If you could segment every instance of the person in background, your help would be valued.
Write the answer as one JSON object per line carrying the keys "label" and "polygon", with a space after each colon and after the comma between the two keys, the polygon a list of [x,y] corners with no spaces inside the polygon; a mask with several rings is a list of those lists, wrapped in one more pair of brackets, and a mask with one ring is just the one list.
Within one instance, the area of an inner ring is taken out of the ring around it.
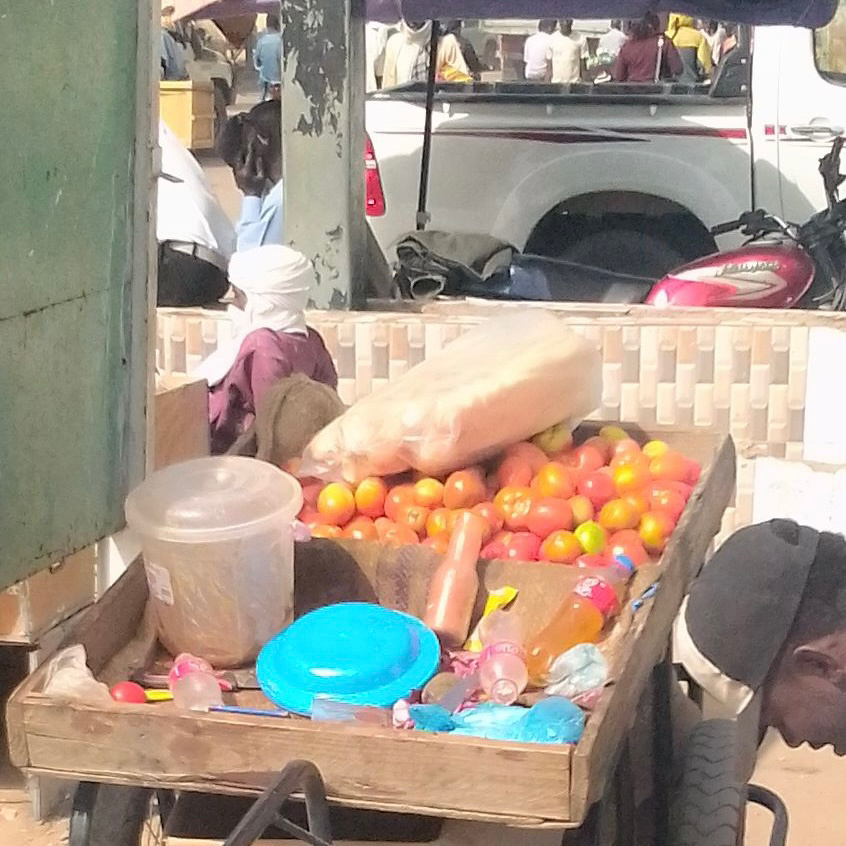
{"label": "person in background", "polygon": [[730,537],[706,564],[683,603],[675,633],[675,654],[692,678],[733,715],[739,716],[751,708],[758,709],[759,738],[774,727],[792,748],[806,742],[816,749],[831,744],[837,756],[846,754],[846,541],[843,536],[815,530],[789,520],[779,519],[743,528]]}
{"label": "person in background", "polygon": [[613,57],[617,56],[622,46],[626,42],[627,38],[622,31],[622,21],[619,19],[610,20],[610,27],[608,31],[600,37],[597,47],[597,53],[602,54],[606,54]]}
{"label": "person in background", "polygon": [[695,28],[693,17],[674,13],[669,16],[666,34],[672,41],[679,53],[683,66],[683,71],[678,81],[687,84],[696,84],[710,77],[713,67],[711,48],[703,33]]}
{"label": "person in background", "polygon": [[274,14],[268,14],[266,20],[266,30],[257,40],[254,53],[254,66],[259,75],[259,81],[262,88],[262,100],[266,100],[277,93],[281,85],[281,64],[282,40],[279,16]]}
{"label": "person in background", "polygon": [[169,31],[172,24],[172,16],[175,8],[171,5],[162,6],[161,13],[160,56],[160,79],[168,81],[177,81],[187,79],[188,75],[186,71],[182,49],[173,34]]}
{"label": "person in background", "polygon": [[462,20],[451,20],[446,22],[443,26],[444,37],[450,36],[455,38],[468,71],[473,80],[477,81],[481,79],[481,73],[488,69],[480,60],[471,42],[462,35]]}
{"label": "person in background", "polygon": [[573,32],[574,21],[570,18],[559,21],[559,29],[551,35],[549,43],[551,68],[550,79],[552,83],[566,84],[580,82],[589,53],[586,41],[578,34]]}
{"label": "person in background", "polygon": [[229,266],[229,279],[235,294],[233,318],[235,333],[232,340],[215,351],[196,368],[193,375],[206,379],[210,387],[209,402],[212,454],[224,453],[251,424],[263,395],[277,380],[299,373],[332,388],[337,388],[337,372],[320,334],[307,326],[304,312],[310,292],[315,284],[314,268],[309,260],[294,249],[279,245],[271,245],[234,253]]}
{"label": "person in background", "polygon": [[365,29],[366,88],[367,93],[378,90],[381,84],[383,74],[385,57],[385,50],[388,38],[388,26],[375,22],[367,22]]}
{"label": "person in background", "polygon": [[641,19],[632,23],[628,40],[623,44],[611,70],[611,77],[616,82],[647,83],[673,79],[682,73],[682,61],[673,43],[660,32],[660,23],[656,14],[649,12]]}
{"label": "person in background", "polygon": [[162,175],[158,180],[157,203],[158,279],[157,306],[199,306],[214,303],[226,293],[228,286],[226,269],[236,241],[235,232],[226,214],[215,197],[198,162],[161,120],[159,127]]}
{"label": "person in background", "polygon": [[282,244],[284,233],[281,121],[281,104],[279,100],[271,99],[256,106],[248,112],[237,115],[228,120],[218,138],[218,151],[221,157],[232,170],[236,184],[244,195],[240,217],[236,225],[237,249],[241,251],[269,244]]}
{"label": "person in background", "polygon": [[538,31],[525,40],[523,58],[525,79],[529,81],[548,81],[551,74],[551,61],[552,57],[550,41],[556,26],[556,21],[551,19],[543,19],[538,22]]}
{"label": "person in background", "polygon": [[[383,76],[383,88],[389,88],[413,82],[425,82],[427,78],[432,27],[431,22],[404,22],[400,23],[399,31],[389,38],[386,46]],[[462,54],[458,40],[453,33],[446,33],[440,36],[438,45],[436,73],[439,77],[448,81],[472,79]]]}
{"label": "person in background", "polygon": [[718,62],[738,48],[738,29],[736,24],[725,24],[725,37],[720,46],[718,58]]}

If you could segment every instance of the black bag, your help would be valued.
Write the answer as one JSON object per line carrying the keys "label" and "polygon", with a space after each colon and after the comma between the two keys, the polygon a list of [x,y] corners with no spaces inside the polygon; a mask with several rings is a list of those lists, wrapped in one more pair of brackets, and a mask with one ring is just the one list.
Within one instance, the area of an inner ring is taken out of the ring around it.
{"label": "black bag", "polygon": [[498,268],[509,264],[515,251],[508,243],[487,235],[457,234],[434,231],[408,233],[396,246],[397,260],[393,282],[403,299],[430,300],[440,295],[457,296],[479,292],[484,286],[484,281]]}

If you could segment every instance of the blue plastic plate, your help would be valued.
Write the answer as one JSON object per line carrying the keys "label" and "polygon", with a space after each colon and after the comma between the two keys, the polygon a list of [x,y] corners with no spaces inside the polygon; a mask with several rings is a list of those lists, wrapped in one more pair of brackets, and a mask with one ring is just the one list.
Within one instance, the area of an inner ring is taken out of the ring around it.
{"label": "blue plastic plate", "polygon": [[258,657],[256,667],[257,679],[265,695],[280,707],[294,713],[309,715],[314,697],[323,697],[350,704],[388,707],[414,690],[422,687],[435,673],[440,661],[440,646],[436,635],[418,619],[404,613],[365,603],[342,603],[321,608],[306,614],[265,645]]}

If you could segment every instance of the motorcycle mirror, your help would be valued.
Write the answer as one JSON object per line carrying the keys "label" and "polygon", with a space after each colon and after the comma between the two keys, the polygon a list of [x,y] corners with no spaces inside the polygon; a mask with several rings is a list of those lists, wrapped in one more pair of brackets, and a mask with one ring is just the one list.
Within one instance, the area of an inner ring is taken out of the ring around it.
{"label": "motorcycle mirror", "polygon": [[839,187],[846,178],[840,172],[841,151],[844,144],[844,136],[839,136],[833,141],[831,150],[819,160],[819,172],[822,177],[829,207],[831,208],[838,200]]}

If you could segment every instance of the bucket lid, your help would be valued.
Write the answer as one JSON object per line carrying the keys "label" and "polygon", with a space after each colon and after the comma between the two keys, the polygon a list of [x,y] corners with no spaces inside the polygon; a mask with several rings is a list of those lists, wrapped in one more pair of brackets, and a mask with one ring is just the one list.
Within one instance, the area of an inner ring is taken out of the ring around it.
{"label": "bucket lid", "polygon": [[251,458],[232,456],[220,456],[196,459],[167,467],[154,473],[130,493],[125,504],[126,522],[135,531],[143,536],[171,542],[206,542],[227,540],[261,532],[293,520],[302,506],[302,491],[298,481],[271,464]]}
{"label": "bucket lid", "polygon": [[440,646],[436,635],[418,619],[407,614],[366,603],[341,603],[320,608],[305,615],[264,646],[259,655],[256,666],[257,679],[264,693],[277,705],[294,713],[309,714],[314,698],[323,697],[349,704],[389,707],[412,691],[421,688],[435,673],[440,661]]}

